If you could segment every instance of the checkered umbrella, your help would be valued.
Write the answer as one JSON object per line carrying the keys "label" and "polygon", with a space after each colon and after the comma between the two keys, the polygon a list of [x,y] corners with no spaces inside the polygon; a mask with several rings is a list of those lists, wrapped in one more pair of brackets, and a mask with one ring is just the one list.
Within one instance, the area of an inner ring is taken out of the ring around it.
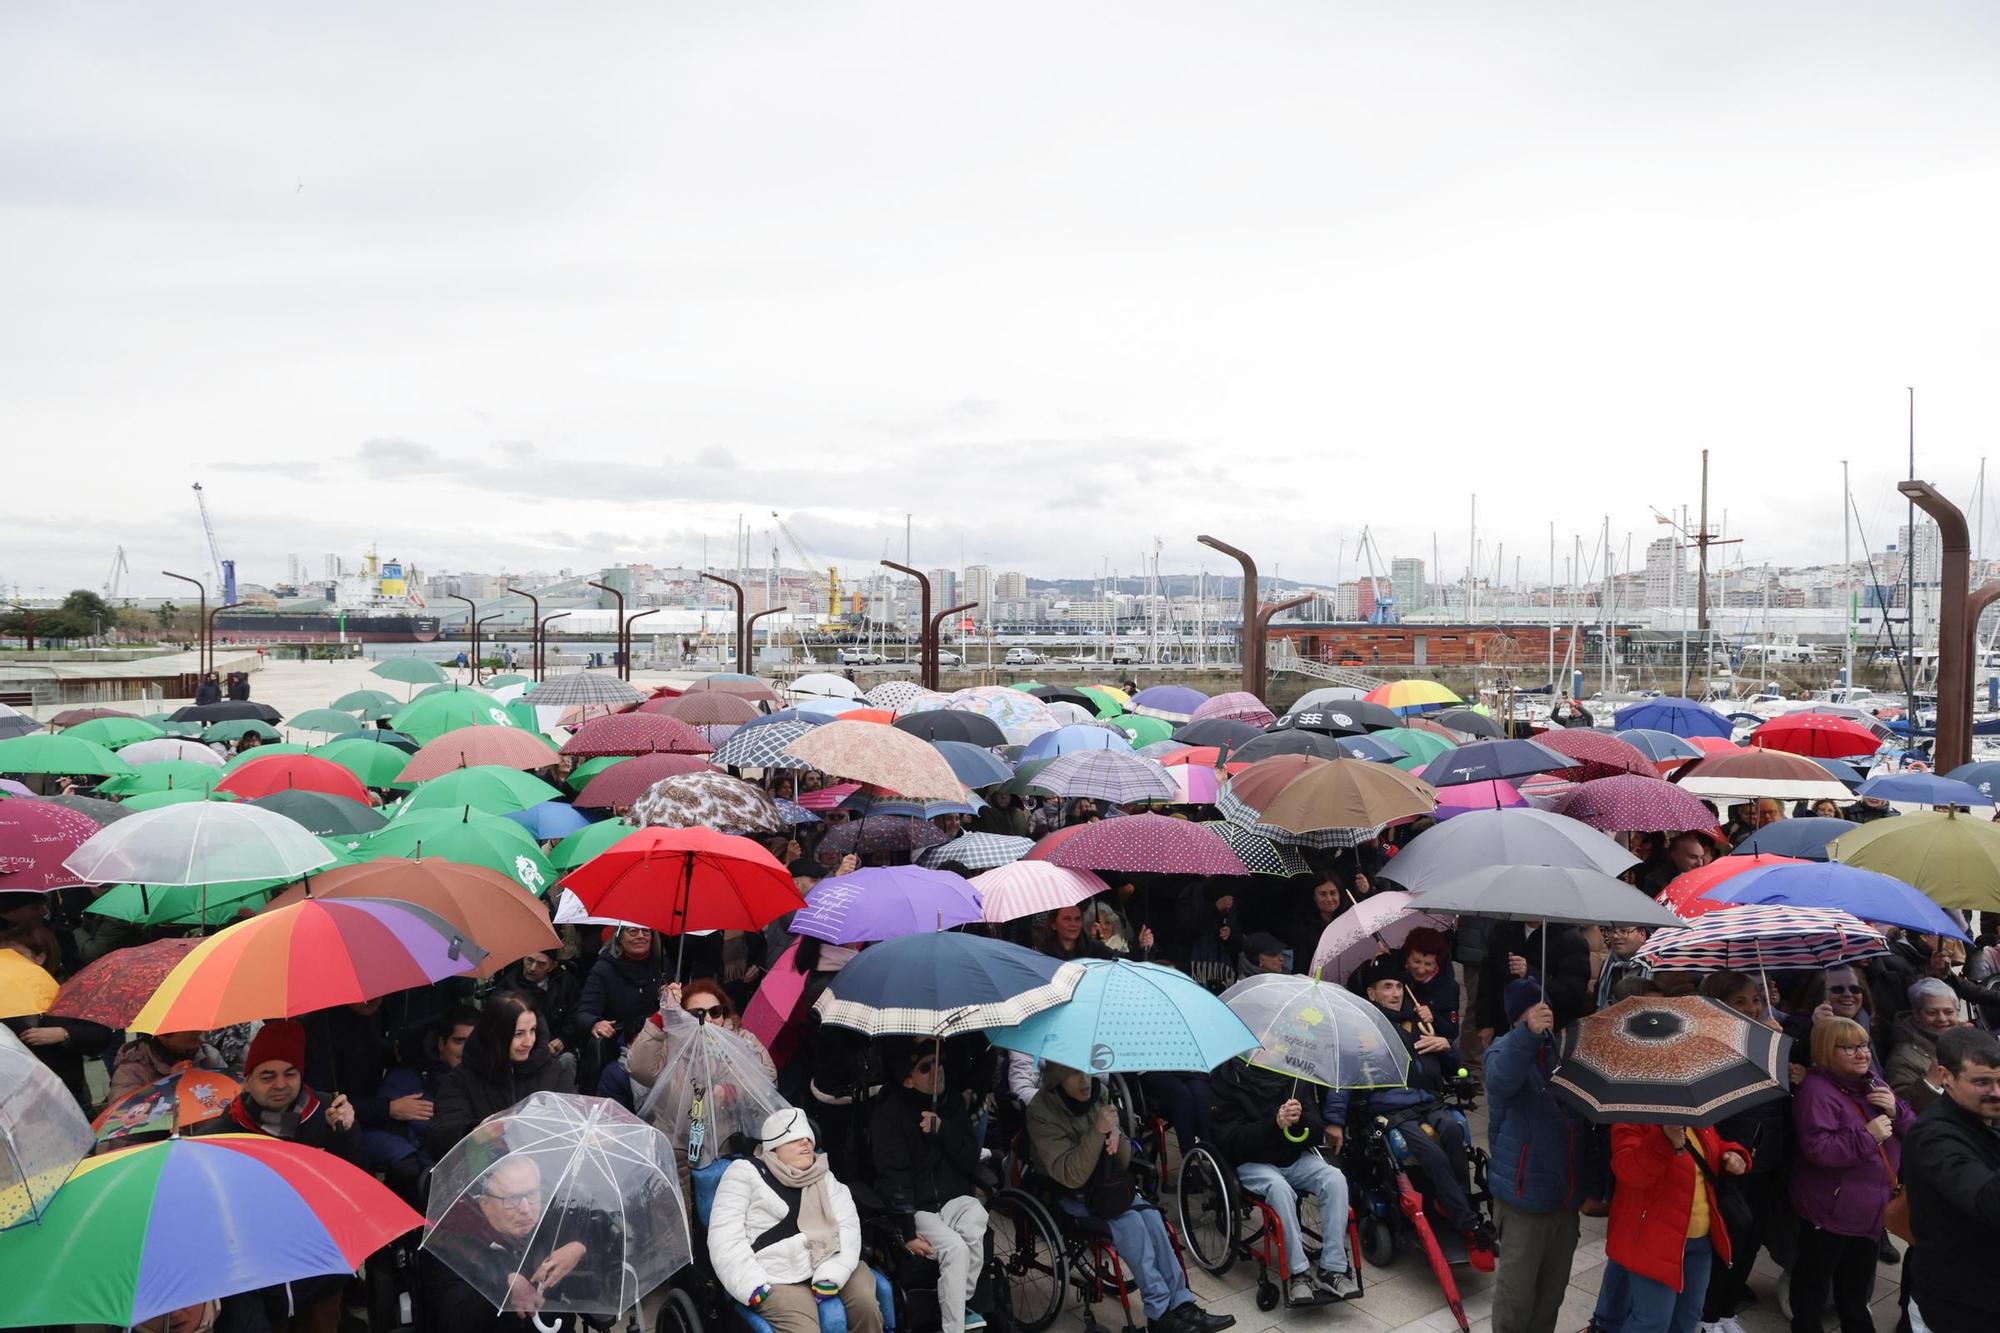
{"label": "checkered umbrella", "polygon": [[1282,877],[1307,873],[1309,868],[1303,856],[1296,848],[1279,843],[1226,820],[1204,821],[1203,826],[1216,832],[1242,860],[1251,873]]}
{"label": "checkered umbrella", "polygon": [[1090,797],[1116,804],[1151,801],[1171,801],[1179,798],[1179,789],[1160,763],[1123,750],[1074,750],[1055,759],[1036,775],[1031,786],[1037,791],[1065,797]]}
{"label": "checkered umbrella", "polygon": [[1712,912],[1683,927],[1657,930],[1637,952],[1635,958],[1653,970],[1758,970],[1818,969],[1889,953],[1888,945],[1879,931],[1847,912],[1836,909],[1745,905]]}
{"label": "checkered umbrella", "polygon": [[646,694],[615,676],[598,672],[581,671],[549,678],[538,684],[532,692],[532,702],[539,707],[561,707],[583,705],[600,705],[619,707],[640,702],[646,698]]}
{"label": "checkered umbrella", "polygon": [[918,863],[928,867],[956,865],[975,871],[986,871],[1017,862],[1034,848],[1034,839],[984,833],[965,833],[950,841],[924,850],[917,857]]}
{"label": "checkered umbrella", "polygon": [[711,760],[718,765],[740,768],[776,768],[807,769],[811,765],[784,752],[794,740],[813,730],[817,724],[803,721],[781,721],[750,727],[741,727],[715,750]]}

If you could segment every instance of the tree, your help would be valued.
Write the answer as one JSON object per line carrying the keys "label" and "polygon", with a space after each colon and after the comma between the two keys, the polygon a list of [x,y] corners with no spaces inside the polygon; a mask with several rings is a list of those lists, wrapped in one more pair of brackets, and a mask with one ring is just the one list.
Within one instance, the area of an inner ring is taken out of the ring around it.
{"label": "tree", "polygon": [[165,601],[156,610],[154,614],[160,630],[164,632],[171,630],[179,613],[178,608],[170,601]]}

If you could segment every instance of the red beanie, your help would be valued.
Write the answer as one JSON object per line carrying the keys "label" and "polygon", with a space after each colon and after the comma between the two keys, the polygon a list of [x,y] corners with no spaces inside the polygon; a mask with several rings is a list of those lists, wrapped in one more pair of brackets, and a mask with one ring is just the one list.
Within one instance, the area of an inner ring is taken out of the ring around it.
{"label": "red beanie", "polygon": [[244,1065],[246,1077],[264,1063],[282,1062],[302,1071],[305,1057],[305,1033],[300,1023],[289,1019],[267,1021],[255,1034],[249,1046]]}

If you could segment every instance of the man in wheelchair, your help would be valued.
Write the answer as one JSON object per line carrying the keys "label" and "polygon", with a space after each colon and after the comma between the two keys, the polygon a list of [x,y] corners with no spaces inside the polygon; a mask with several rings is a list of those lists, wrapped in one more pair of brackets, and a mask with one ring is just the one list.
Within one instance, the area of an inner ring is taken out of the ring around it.
{"label": "man in wheelchair", "polygon": [[[1321,1143],[1338,1146],[1340,1129],[1327,1126],[1315,1097],[1302,1102],[1296,1094],[1296,1079],[1231,1059],[1211,1076],[1213,1134],[1218,1147],[1227,1155],[1241,1184],[1273,1208],[1283,1229],[1289,1304],[1296,1307],[1347,1299],[1360,1291],[1347,1254],[1344,1239],[1349,1206],[1347,1182],[1341,1171],[1319,1153]],[[1322,1249],[1316,1274],[1308,1259],[1296,1202],[1301,1193],[1317,1197],[1322,1221]]]}
{"label": "man in wheelchair", "polygon": [[1459,1068],[1457,1050],[1409,1005],[1400,958],[1380,955],[1358,970],[1352,982],[1387,1016],[1410,1054],[1407,1086],[1352,1094],[1336,1089],[1327,1092],[1324,1107],[1327,1123],[1360,1130],[1375,1118],[1387,1123],[1392,1145],[1406,1155],[1441,1245],[1454,1252],[1460,1241],[1473,1268],[1486,1273],[1495,1267],[1492,1229],[1471,1202],[1471,1156],[1464,1113],[1444,1101]]}
{"label": "man in wheelchair", "polygon": [[980,1153],[971,1118],[961,1097],[944,1098],[945,1073],[937,1046],[924,1043],[886,1056],[895,1087],[878,1100],[869,1119],[867,1139],[876,1190],[908,1253],[936,1261],[939,1270],[938,1297],[943,1333],[958,1333],[984,1327],[985,1319],[969,1307],[979,1279],[988,1216],[975,1194]]}

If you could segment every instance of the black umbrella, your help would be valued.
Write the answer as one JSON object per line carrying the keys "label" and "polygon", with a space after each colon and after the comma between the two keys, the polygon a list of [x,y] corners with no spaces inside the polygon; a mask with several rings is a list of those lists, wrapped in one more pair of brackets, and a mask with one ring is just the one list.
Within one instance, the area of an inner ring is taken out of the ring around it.
{"label": "black umbrella", "polygon": [[1493,718],[1470,709],[1461,708],[1444,711],[1433,715],[1432,720],[1455,731],[1483,738],[1500,739],[1504,734],[1500,725]]}
{"label": "black umbrella", "polygon": [[1299,729],[1331,735],[1356,735],[1371,731],[1392,729],[1404,725],[1404,720],[1384,706],[1363,700],[1344,700],[1327,703],[1305,710],[1288,713],[1272,722],[1268,729],[1273,732],[1292,729]]}
{"label": "black umbrella", "polygon": [[1301,754],[1328,759],[1349,757],[1347,753],[1332,737],[1307,730],[1267,731],[1233,750],[1228,757],[1231,762],[1253,762],[1278,755]]}
{"label": "black umbrella", "polygon": [[1099,715],[1099,706],[1095,700],[1075,689],[1049,685],[1034,686],[1026,692],[1046,703],[1064,702],[1079,706],[1095,717]]}
{"label": "black umbrella", "polygon": [[1702,997],[1634,996],[1569,1025],[1558,1037],[1558,1062],[1548,1075],[1553,1092],[1592,1122],[1709,1126],[1747,1107],[1786,1095],[1791,1039],[1715,1000]]}
{"label": "black umbrella", "polygon": [[1240,857],[1253,875],[1265,875],[1283,877],[1308,873],[1310,867],[1297,848],[1279,843],[1225,820],[1204,821],[1204,826],[1213,829]]}
{"label": "black umbrella", "polygon": [[42,725],[28,715],[10,712],[0,714],[0,739],[7,739],[40,731]]}
{"label": "black umbrella", "polygon": [[998,747],[1006,744],[1006,737],[998,725],[984,715],[968,711],[949,709],[934,709],[897,718],[892,725],[897,729],[929,741],[960,741],[984,747]]}
{"label": "black umbrella", "polygon": [[1190,746],[1214,746],[1233,751],[1244,743],[1264,734],[1261,729],[1248,723],[1232,719],[1212,718],[1188,724],[1172,734],[1173,741]]}
{"label": "black umbrella", "polygon": [[112,801],[99,798],[73,794],[60,794],[44,798],[52,803],[62,805],[79,812],[102,826],[139,812]]}
{"label": "black umbrella", "polygon": [[176,722],[198,722],[206,724],[244,720],[276,724],[282,719],[282,714],[267,704],[249,701],[227,701],[213,704],[184,706],[171,715],[169,720]]}
{"label": "black umbrella", "polygon": [[332,837],[365,835],[383,828],[388,821],[373,808],[346,797],[307,790],[289,789],[254,799],[250,804],[288,818],[316,836]]}
{"label": "black umbrella", "polygon": [[1471,742],[1443,753],[1426,765],[1419,776],[1436,787],[1483,781],[1503,780],[1574,767],[1577,761],[1535,741],[1522,739],[1503,739]]}

